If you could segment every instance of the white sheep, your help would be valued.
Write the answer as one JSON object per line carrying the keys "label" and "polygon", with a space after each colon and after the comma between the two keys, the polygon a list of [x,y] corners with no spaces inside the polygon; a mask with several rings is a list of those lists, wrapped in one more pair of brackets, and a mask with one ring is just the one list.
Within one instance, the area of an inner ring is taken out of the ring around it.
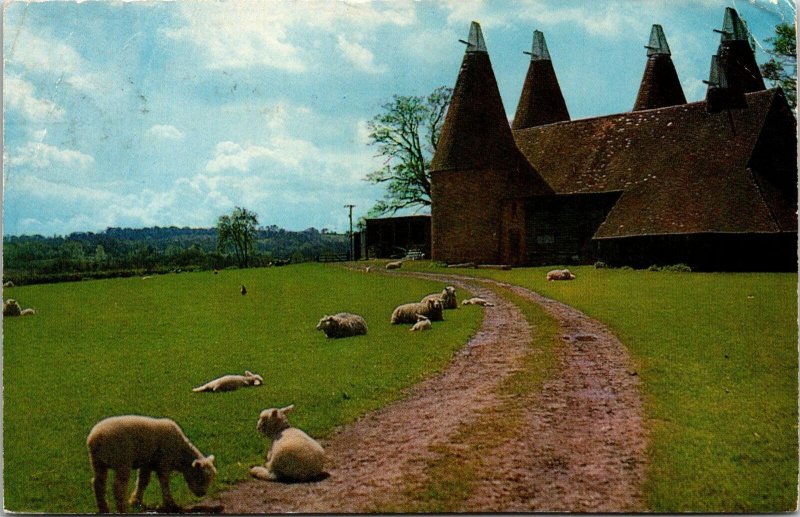
{"label": "white sheep", "polygon": [[396,261],[390,262],[386,264],[386,269],[398,269],[402,267],[403,262],[402,260],[400,261]]}
{"label": "white sheep", "polygon": [[418,314],[426,317],[432,321],[443,321],[442,308],[442,304],[440,300],[434,300],[430,299],[425,302],[408,303],[396,307],[393,312],[390,320],[392,324],[409,323],[416,323]]}
{"label": "white sheep", "polygon": [[370,266],[366,266],[364,271],[366,272],[364,273],[369,273],[371,272],[371,268]]}
{"label": "white sheep", "polygon": [[109,513],[109,508],[104,495],[108,470],[115,470],[113,489],[117,512],[125,513],[127,509],[125,494],[131,469],[139,469],[136,487],[130,498],[130,505],[140,505],[152,472],[156,472],[161,488],[164,508],[173,511],[180,508],[174,501],[170,492],[170,475],[173,470],[182,473],[191,491],[198,496],[203,496],[216,474],[213,455],[206,457],[192,444],[174,420],[166,418],[159,419],[135,415],[125,415],[106,418],[93,427],[87,439],[90,461],[94,472],[93,487],[99,513]]}
{"label": "white sheep", "polygon": [[430,319],[422,315],[418,314],[417,317],[417,321],[410,329],[410,331],[418,331],[431,330],[432,326]]}
{"label": "white sheep", "polygon": [[279,409],[273,408],[263,410],[260,414],[257,425],[257,430],[272,441],[264,465],[251,467],[250,472],[253,477],[263,480],[310,481],[318,479],[323,475],[326,458],[324,450],[320,444],[301,430],[293,427],[289,423],[285,415],[293,411],[294,405]]}
{"label": "white sheep", "polygon": [[322,330],[328,338],[340,338],[366,334],[368,329],[365,319],[358,315],[347,313],[339,313],[334,315],[327,315],[322,317],[315,329]]}
{"label": "white sheep", "polygon": [[2,310],[3,312],[3,316],[17,316],[21,315],[21,308],[17,301],[13,299],[7,299],[3,304]]}
{"label": "white sheep", "polygon": [[573,274],[567,269],[561,269],[559,270],[552,270],[547,273],[546,277],[547,281],[562,280],[573,280],[577,277]]}
{"label": "white sheep", "polygon": [[442,304],[443,309],[456,309],[458,306],[456,296],[456,291],[455,287],[451,286],[447,286],[441,293],[438,293],[427,295],[420,301],[425,302],[429,299],[440,300]]}
{"label": "white sheep", "polygon": [[25,309],[24,309],[20,312],[20,316],[29,316],[34,315],[36,314],[36,310],[32,308],[27,308]]}
{"label": "white sheep", "polygon": [[476,297],[471,298],[462,301],[462,305],[478,305],[486,307],[491,307],[495,306],[495,304],[486,300],[482,298]]}
{"label": "white sheep", "polygon": [[14,285],[13,281],[8,281],[3,284],[4,289],[5,288],[9,288],[14,287]]}
{"label": "white sheep", "polygon": [[211,381],[199,387],[193,388],[192,392],[216,392],[231,391],[250,386],[259,386],[263,384],[263,378],[259,375],[246,370],[244,375],[226,375]]}

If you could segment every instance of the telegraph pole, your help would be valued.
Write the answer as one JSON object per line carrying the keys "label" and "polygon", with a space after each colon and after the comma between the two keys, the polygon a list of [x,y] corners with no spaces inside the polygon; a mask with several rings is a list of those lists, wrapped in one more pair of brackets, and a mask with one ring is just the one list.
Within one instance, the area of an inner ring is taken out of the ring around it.
{"label": "telegraph pole", "polygon": [[350,261],[355,260],[354,240],[353,231],[353,222],[352,218],[353,208],[357,205],[350,204],[344,205],[344,207],[349,209],[349,214],[350,236]]}

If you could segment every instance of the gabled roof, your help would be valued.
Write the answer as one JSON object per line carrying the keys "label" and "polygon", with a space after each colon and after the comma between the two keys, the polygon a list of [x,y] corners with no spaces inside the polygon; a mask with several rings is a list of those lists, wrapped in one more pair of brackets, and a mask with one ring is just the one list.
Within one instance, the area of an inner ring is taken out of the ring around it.
{"label": "gabled roof", "polygon": [[[578,193],[623,191],[620,198],[596,233],[595,238],[703,232],[772,232],[797,230],[778,223],[748,166],[773,104],[787,102],[778,89],[747,94],[747,108],[708,114],[704,102],[560,123],[514,131],[517,145],[533,166],[557,193]],[[796,184],[796,169],[791,184]]]}

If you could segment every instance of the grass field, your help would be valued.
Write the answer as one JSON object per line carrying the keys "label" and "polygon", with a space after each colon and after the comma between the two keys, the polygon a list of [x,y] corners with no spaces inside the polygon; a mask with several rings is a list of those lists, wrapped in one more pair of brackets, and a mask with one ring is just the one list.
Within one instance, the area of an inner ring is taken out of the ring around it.
{"label": "grass field", "polygon": [[[480,270],[445,270],[450,273],[486,276],[527,287],[545,295],[572,305],[610,326],[631,352],[643,383],[651,442],[646,491],[650,508],[654,512],[767,512],[794,511],[797,499],[798,454],[797,425],[798,378],[797,275],[773,273],[676,273],[571,267],[578,280],[571,282],[546,282],[545,275],[550,268],[523,268],[510,271]],[[403,268],[437,272],[445,271],[426,262],[406,262]]]}
{"label": "grass field", "polygon": [[[400,395],[402,389],[447,364],[453,352],[465,343],[479,325],[480,311],[447,311],[445,322],[435,324],[432,332],[408,333],[408,325],[390,326],[388,319],[394,306],[442,289],[440,283],[351,272],[335,267],[310,264],[280,268],[198,273],[32,286],[7,289],[3,294],[39,311],[35,317],[4,319],[4,505],[7,510],[29,512],[95,512],[85,440],[92,425],[106,416],[131,413],[174,418],[201,452],[216,455],[219,474],[214,489],[247,477],[248,466],[262,462],[267,443],[254,429],[261,409],[295,403],[292,422],[317,438]],[[314,328],[321,315],[342,311],[361,313],[369,324],[369,335],[331,341]],[[221,394],[193,393],[190,389],[224,373],[242,373],[246,368],[264,376],[265,386]],[[174,474],[172,486],[179,504],[194,501],[180,475]],[[146,505],[161,503],[156,482],[146,491]],[[248,296],[239,295],[239,284],[247,285]]]}

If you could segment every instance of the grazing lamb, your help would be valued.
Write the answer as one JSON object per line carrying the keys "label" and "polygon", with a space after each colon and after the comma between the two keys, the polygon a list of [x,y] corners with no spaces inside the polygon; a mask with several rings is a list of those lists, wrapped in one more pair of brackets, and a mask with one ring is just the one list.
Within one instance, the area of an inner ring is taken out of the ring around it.
{"label": "grazing lamb", "polygon": [[243,387],[254,386],[259,386],[263,384],[263,378],[259,375],[246,370],[244,375],[226,375],[211,381],[199,387],[193,388],[192,392],[219,392],[236,390]]}
{"label": "grazing lamb", "polygon": [[430,330],[432,327],[431,321],[427,317],[417,314],[417,321],[410,329],[410,331],[419,331]]}
{"label": "grazing lamb", "polygon": [[7,299],[3,304],[3,316],[17,316],[21,315],[21,308],[17,301],[13,299]]}
{"label": "grazing lamb", "polygon": [[326,457],[324,450],[320,444],[301,430],[293,427],[289,423],[285,415],[293,411],[294,405],[279,409],[273,408],[263,410],[260,414],[257,426],[258,431],[273,441],[267,454],[265,465],[251,467],[250,472],[253,477],[263,480],[310,481],[321,478],[323,474]]}
{"label": "grazing lamb", "polygon": [[479,297],[475,297],[462,301],[462,305],[478,305],[486,307],[491,307],[495,306],[495,304],[484,299]]}
{"label": "grazing lamb", "polygon": [[386,264],[386,269],[397,269],[401,268],[403,261],[394,261]]}
{"label": "grazing lamb", "polygon": [[456,296],[456,291],[455,287],[451,286],[447,286],[441,293],[432,294],[425,297],[420,301],[425,302],[429,299],[440,300],[442,304],[443,309],[456,309],[458,306]]}
{"label": "grazing lamb", "polygon": [[363,317],[354,314],[346,313],[340,313],[333,315],[327,315],[322,317],[316,327],[317,330],[322,330],[328,338],[339,338],[365,334],[367,333],[367,324]]}
{"label": "grazing lamb", "polygon": [[94,472],[93,487],[99,513],[109,513],[109,508],[104,495],[108,470],[115,470],[113,489],[117,512],[125,513],[128,508],[125,497],[131,469],[139,469],[136,487],[128,502],[133,505],[140,505],[152,472],[156,472],[161,487],[164,508],[173,511],[181,508],[173,500],[170,491],[170,473],[175,470],[182,473],[191,491],[198,496],[203,496],[216,474],[213,455],[206,457],[190,442],[181,429],[173,420],[166,418],[159,419],[134,415],[127,415],[107,418],[96,424],[88,435],[87,444],[91,464]]}
{"label": "grazing lamb", "polygon": [[553,270],[548,272],[546,276],[547,281],[562,280],[573,280],[577,277],[573,274],[567,269],[562,269],[560,270]]}
{"label": "grazing lamb", "polygon": [[36,314],[36,310],[32,308],[27,308],[25,309],[24,309],[20,312],[20,316],[29,316],[34,315]]}
{"label": "grazing lamb", "polygon": [[428,300],[425,302],[420,302],[404,304],[395,308],[391,316],[391,324],[410,323],[416,323],[418,314],[426,317],[432,321],[443,321],[442,308],[442,303],[438,300]]}

